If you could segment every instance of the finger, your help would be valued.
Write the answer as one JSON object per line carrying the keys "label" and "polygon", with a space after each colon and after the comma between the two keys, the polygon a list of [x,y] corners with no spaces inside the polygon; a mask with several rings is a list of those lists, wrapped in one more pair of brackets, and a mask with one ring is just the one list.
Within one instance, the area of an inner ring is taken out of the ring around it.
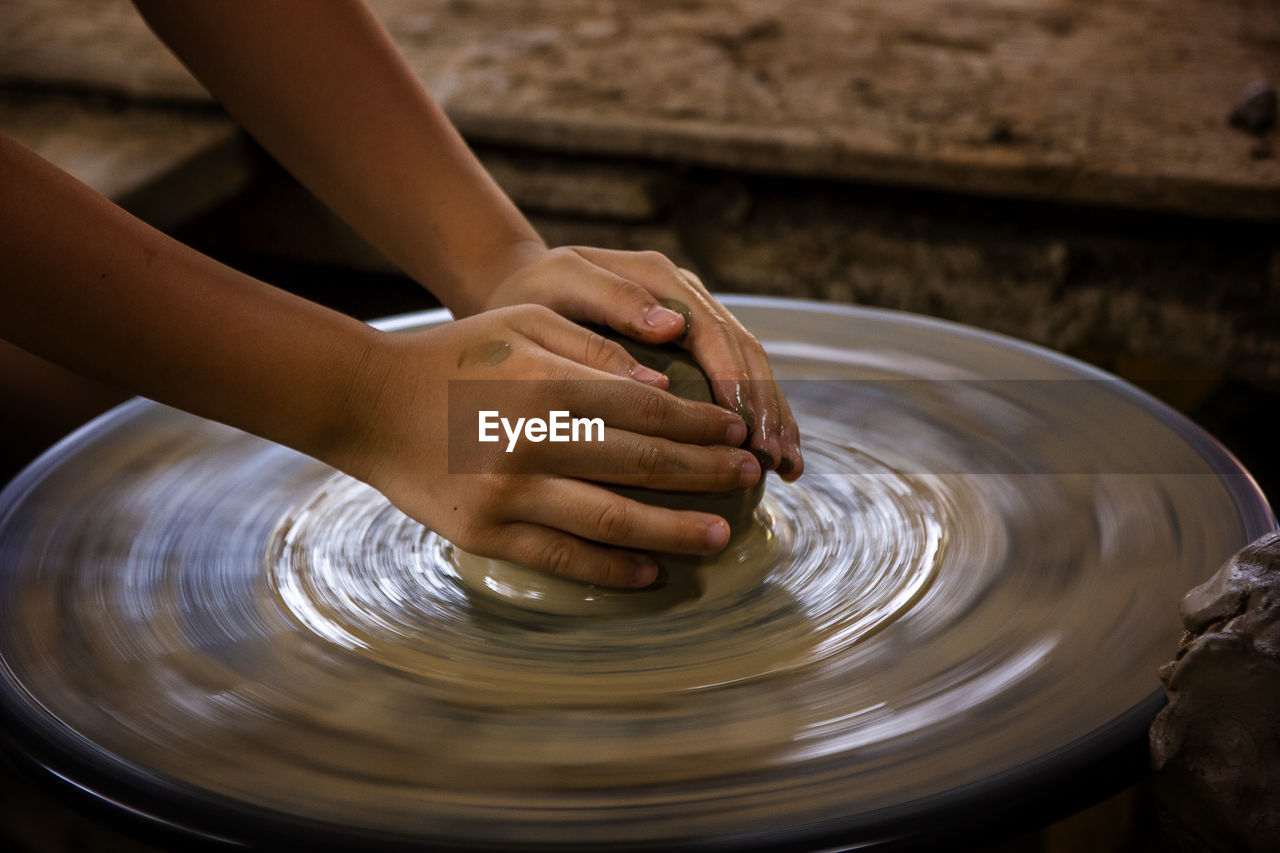
{"label": "finger", "polygon": [[[746,363],[748,374],[752,379],[746,391],[748,408],[758,415],[749,444],[758,450],[766,452],[777,460],[773,467],[788,481],[794,481],[803,473],[804,463],[800,447],[799,430],[788,402],[772,371],[767,355],[758,341],[733,314],[716,303],[726,320],[735,331],[740,351]],[[703,293],[707,292],[699,278],[689,270],[681,269],[681,273],[693,288]]]}
{"label": "finger", "polygon": [[757,432],[760,419],[755,400],[751,396],[752,375],[743,352],[738,331],[720,312],[707,311],[699,315],[695,314],[689,333],[683,344],[690,351],[709,379],[716,402],[738,414],[746,423],[749,435]]}
{"label": "finger", "polygon": [[640,588],[652,585],[660,573],[656,561],[649,555],[605,547],[541,525],[524,522],[511,522],[503,525],[490,538],[490,553],[481,555],[508,560],[572,580],[613,587]]}
{"label": "finger", "polygon": [[582,247],[573,249],[598,266],[640,283],[665,300],[677,299],[687,304],[691,318],[684,344],[711,378],[715,400],[739,413],[748,423],[751,447],[758,453],[766,470],[787,467],[787,478],[794,479],[803,468],[795,421],[769,366],[767,358],[755,339],[730,312],[718,303],[695,273],[677,267],[663,255],[653,252],[627,252]]}
{"label": "finger", "polygon": [[587,254],[598,251],[582,248],[558,250],[555,289],[542,292],[538,301],[574,320],[606,326],[628,336],[653,343],[661,343],[675,339],[685,332],[686,318],[665,305],[651,290],[616,270],[595,264]]}
{"label": "finger", "polygon": [[561,478],[548,481],[538,495],[518,510],[524,519],[592,541],[617,547],[674,553],[708,555],[720,551],[728,542],[730,531],[726,520],[713,514],[690,511],[677,511],[634,501],[616,494],[601,486],[574,479]]}
{"label": "finger", "polygon": [[[771,469],[781,468],[783,461],[783,434],[786,427],[784,421],[782,395],[763,350],[753,336],[744,330],[740,345],[750,374],[753,378],[747,387],[749,406],[757,415],[757,422],[748,441],[748,446],[763,454],[765,467]],[[793,459],[789,468],[795,468]]]}
{"label": "finger", "polygon": [[614,377],[546,352],[547,363],[541,367],[541,374],[556,383],[558,396],[576,416],[601,417],[608,426],[650,436],[658,436],[686,444],[740,446],[749,434],[740,416],[718,405],[683,399],[653,386],[634,382],[618,382]]}
{"label": "finger", "polygon": [[[659,253],[612,252],[607,250],[587,249],[588,257],[622,273],[643,281],[665,301],[676,300],[685,304],[689,319],[687,334],[679,342],[689,350],[712,381],[714,399],[743,417],[752,433],[756,432],[761,414],[754,406],[763,402],[751,399],[749,382],[755,378],[747,361],[742,343],[743,339],[754,340],[729,312],[714,299],[699,278],[691,272],[677,267]],[[775,467],[777,452],[770,454],[766,467]]]}
{"label": "finger", "polygon": [[[571,250],[598,271],[600,285],[586,288],[572,294],[578,301],[573,305],[576,311],[623,334],[652,343],[664,343],[679,339],[688,330],[689,313],[679,306],[688,303],[687,286],[673,263],[660,253],[607,250],[590,247],[575,247]],[[675,299],[679,304],[670,304],[669,299]]]}
{"label": "finger", "polygon": [[[748,378],[745,362],[734,338],[743,329],[727,322],[731,315],[714,298],[696,275],[678,267],[659,252],[630,252],[575,246],[574,251],[601,267],[637,283],[668,304],[680,303],[689,319],[685,331],[688,335],[679,342],[690,350],[708,375],[721,381],[722,392],[716,399],[747,417],[740,405],[746,394],[734,385]],[[716,326],[733,330],[731,335],[716,335]],[[701,350],[694,342],[695,334],[705,343]]]}
{"label": "finger", "polygon": [[524,465],[526,473],[551,473],[598,482],[664,490],[698,492],[719,492],[751,487],[757,483],[762,470],[754,455],[740,448],[724,446],[697,446],[607,427],[603,432],[603,441],[585,441],[544,445],[536,456],[530,454],[530,460],[537,470],[529,472],[530,462]]}
{"label": "finger", "polygon": [[782,393],[779,385],[779,399],[782,410],[782,432],[781,436],[782,454],[777,471],[786,482],[794,482],[804,473],[805,465],[801,445],[800,432],[786,396]]}
{"label": "finger", "polygon": [[513,323],[522,334],[540,347],[576,363],[610,375],[631,378],[658,388],[666,388],[669,380],[665,375],[641,364],[619,344],[585,328],[562,316],[549,307],[529,305],[506,310],[513,312]]}

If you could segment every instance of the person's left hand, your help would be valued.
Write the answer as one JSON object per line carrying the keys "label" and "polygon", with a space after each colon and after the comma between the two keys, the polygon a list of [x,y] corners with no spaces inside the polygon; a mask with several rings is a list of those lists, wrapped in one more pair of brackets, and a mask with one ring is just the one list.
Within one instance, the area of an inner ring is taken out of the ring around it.
{"label": "person's left hand", "polygon": [[[742,416],[750,430],[747,446],[756,451],[763,469],[774,470],[787,481],[798,479],[804,468],[797,425],[758,340],[712,295],[693,272],[679,268],[662,253],[618,251],[587,247],[564,247],[535,251],[523,258],[521,265],[487,293],[483,310],[529,303],[547,306],[569,319],[606,326],[631,337],[650,343],[676,342],[689,350],[710,378],[717,402]],[[688,327],[682,314],[661,304],[668,300],[684,304],[690,312]]]}

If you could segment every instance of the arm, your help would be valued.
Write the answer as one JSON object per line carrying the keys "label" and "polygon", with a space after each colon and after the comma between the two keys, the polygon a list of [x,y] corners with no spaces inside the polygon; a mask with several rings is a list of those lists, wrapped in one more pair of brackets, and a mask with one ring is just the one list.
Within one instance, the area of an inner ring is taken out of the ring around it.
{"label": "arm", "polygon": [[[593,481],[714,492],[756,482],[761,470],[748,452],[706,445],[741,443],[746,429],[736,416],[716,406],[682,401],[664,392],[666,378],[639,365],[620,347],[536,305],[493,311],[415,335],[391,335],[237,273],[157,232],[0,133],[0,259],[0,337],[73,370],[243,429],[315,456],[370,483],[404,511],[466,549],[617,587],[649,584],[658,572],[646,549],[703,554],[722,549],[730,534],[724,520],[704,513],[671,511],[626,500],[595,483],[558,474],[569,467],[555,445],[525,443],[519,454],[471,441],[449,430],[449,386],[453,380],[506,380],[505,411],[526,414],[556,407],[603,419],[612,429],[592,465]],[[510,355],[495,364],[467,356],[499,340]],[[451,470],[451,447],[463,457],[458,472]]]}
{"label": "arm", "polygon": [[685,330],[684,318],[660,304],[673,299],[691,307],[689,334],[684,342],[715,381],[717,400],[751,422],[750,446],[787,479],[796,479],[803,469],[798,430],[758,343],[691,273],[678,269],[662,255],[581,248],[548,250],[535,231],[485,171],[412,72],[372,13],[357,0],[272,0],[220,0],[216,3],[134,0],[149,24],[271,153],[370,242],[461,317],[494,308],[529,303],[545,305],[573,320],[600,324],[654,344],[675,339]]}
{"label": "arm", "polygon": [[394,263],[440,298],[459,317],[482,311],[482,295],[546,246],[536,232],[496,185],[404,61],[375,17],[362,3],[345,0],[220,0],[214,3],[135,0],[148,23],[255,138],[309,188]]}
{"label": "arm", "polygon": [[336,414],[354,387],[375,340],[373,330],[357,321],[251,279],[185,247],[129,215],[7,137],[0,137],[0,255],[6,262],[0,281],[0,337],[83,375],[102,380],[204,416],[215,418],[322,458],[332,458],[336,436],[348,427]]}

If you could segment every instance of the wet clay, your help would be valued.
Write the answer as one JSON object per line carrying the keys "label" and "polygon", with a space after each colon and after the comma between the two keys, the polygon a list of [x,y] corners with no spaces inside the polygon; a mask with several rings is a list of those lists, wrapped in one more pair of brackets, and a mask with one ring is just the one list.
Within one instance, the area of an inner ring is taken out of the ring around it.
{"label": "wet clay", "polygon": [[[765,488],[764,475],[754,487],[717,493],[697,493],[616,486],[608,488],[626,498],[675,510],[707,512],[726,518],[732,534],[728,547],[711,557],[664,554],[655,555],[665,571],[665,578],[648,590],[613,590],[564,579],[509,562],[480,557],[456,548],[454,560],[459,576],[477,595],[541,612],[568,615],[643,613],[697,603],[709,604],[749,590],[766,577],[774,559],[773,539],[756,512]],[[630,339],[606,328],[596,327],[594,331],[621,344],[639,363],[668,375],[670,392],[688,400],[713,403],[712,387],[705,373],[688,352],[675,345],[653,345]],[[662,304],[686,316],[686,329],[691,315],[688,306],[675,300],[664,300]]]}
{"label": "wet clay", "polygon": [[1181,606],[1186,633],[1176,659],[1161,670],[1169,701],[1149,730],[1156,790],[1165,829],[1186,849],[1261,851],[1280,850],[1280,760],[1280,533],[1273,533],[1254,542],[1230,559],[1210,580],[1188,592]]}
{"label": "wet clay", "polygon": [[459,355],[457,366],[460,367],[473,365],[488,366],[494,366],[505,360],[511,354],[511,348],[508,342],[501,340],[491,340],[467,348]]}
{"label": "wet clay", "polygon": [[662,306],[679,314],[684,318],[685,326],[681,332],[674,340],[675,343],[680,343],[687,337],[692,321],[692,310],[687,304],[679,300],[668,298],[659,299],[659,302]]}
{"label": "wet clay", "polygon": [[766,522],[754,522],[732,538],[726,548],[712,558],[669,554],[657,555],[666,577],[646,590],[616,589],[581,583],[510,562],[481,557],[454,547],[449,558],[457,573],[472,593],[481,599],[543,613],[565,616],[619,616],[723,607],[756,587],[767,577],[775,563],[778,545]]}

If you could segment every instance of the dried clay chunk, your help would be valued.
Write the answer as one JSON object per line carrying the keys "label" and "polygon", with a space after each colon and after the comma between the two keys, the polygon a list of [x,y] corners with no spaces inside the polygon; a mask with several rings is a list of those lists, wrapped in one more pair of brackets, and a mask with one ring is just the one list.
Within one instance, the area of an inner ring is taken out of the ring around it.
{"label": "dried clay chunk", "polygon": [[1156,800],[1165,834],[1186,850],[1280,851],[1280,707],[1280,533],[1270,533],[1238,552],[1208,581],[1186,594],[1181,607],[1186,632],[1176,658],[1161,670],[1169,701],[1149,729]]}

